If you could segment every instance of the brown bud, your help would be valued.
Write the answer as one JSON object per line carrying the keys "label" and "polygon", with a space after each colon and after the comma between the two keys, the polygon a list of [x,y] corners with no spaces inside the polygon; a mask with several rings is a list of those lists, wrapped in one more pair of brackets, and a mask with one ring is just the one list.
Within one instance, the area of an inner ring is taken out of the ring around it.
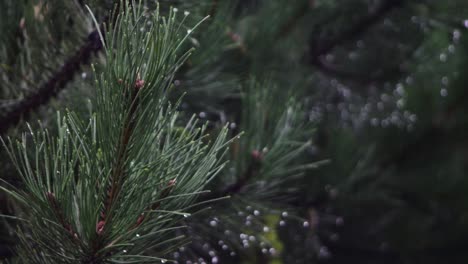
{"label": "brown bud", "polygon": [[55,203],[56,199],[54,193],[50,192],[46,192],[46,197],[49,202],[54,203]]}
{"label": "brown bud", "polygon": [[168,182],[168,187],[171,187],[175,186],[176,182],[176,179],[173,179]]}
{"label": "brown bud", "polygon": [[138,79],[137,79],[135,83],[135,86],[134,86],[136,90],[137,90],[141,89],[144,85],[145,84],[144,80]]}
{"label": "brown bud", "polygon": [[136,226],[139,226],[143,221],[145,217],[143,213],[138,217],[136,224]]}
{"label": "brown bud", "polygon": [[24,17],[20,19],[20,21],[19,26],[22,31],[25,27],[25,18]]}
{"label": "brown bud", "polygon": [[261,161],[263,158],[263,156],[262,152],[261,152],[257,150],[253,150],[251,154],[252,159],[256,161]]}
{"label": "brown bud", "polygon": [[103,220],[102,220],[98,222],[96,226],[96,233],[99,235],[103,232],[104,228],[106,222]]}
{"label": "brown bud", "polygon": [[232,41],[236,42],[236,43],[241,41],[241,38],[239,34],[232,32],[228,32],[228,36],[230,37]]}

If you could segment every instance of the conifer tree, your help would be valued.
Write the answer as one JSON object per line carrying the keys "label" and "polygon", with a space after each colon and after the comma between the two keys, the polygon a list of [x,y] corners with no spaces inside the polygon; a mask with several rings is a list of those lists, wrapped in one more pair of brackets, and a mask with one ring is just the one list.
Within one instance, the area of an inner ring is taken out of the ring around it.
{"label": "conifer tree", "polygon": [[102,0],[4,0],[0,2],[0,135],[3,141],[0,150],[0,262],[13,263],[427,263],[463,263],[468,257],[464,251],[467,231],[465,119],[468,10],[466,1],[352,0],[347,1],[299,0],[195,0],[124,1]]}

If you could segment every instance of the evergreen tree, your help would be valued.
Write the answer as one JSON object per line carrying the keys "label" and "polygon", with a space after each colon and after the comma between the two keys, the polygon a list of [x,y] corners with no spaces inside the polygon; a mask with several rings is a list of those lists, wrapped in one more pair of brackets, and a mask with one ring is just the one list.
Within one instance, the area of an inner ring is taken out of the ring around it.
{"label": "evergreen tree", "polygon": [[174,1],[86,0],[3,0],[0,4],[0,78],[0,130],[3,146],[0,152],[0,261],[11,263],[339,263],[463,263],[468,257],[463,251],[467,232],[465,162],[466,107],[465,74],[467,59],[468,4],[464,1],[354,0],[345,1],[299,0]]}

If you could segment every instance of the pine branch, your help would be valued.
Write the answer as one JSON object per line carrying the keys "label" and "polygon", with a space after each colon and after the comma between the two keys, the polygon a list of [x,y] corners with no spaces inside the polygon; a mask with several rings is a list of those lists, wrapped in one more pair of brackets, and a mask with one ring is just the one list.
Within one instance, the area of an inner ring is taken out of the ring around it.
{"label": "pine branch", "polygon": [[113,170],[111,178],[111,183],[109,187],[106,200],[101,217],[101,221],[99,222],[101,226],[97,229],[99,235],[103,231],[106,222],[112,218],[110,213],[113,206],[113,202],[116,200],[119,193],[124,175],[124,165],[127,158],[127,153],[129,146],[130,139],[132,136],[135,126],[136,112],[139,102],[138,98],[139,90],[144,86],[144,81],[138,78],[137,79],[133,87],[125,87],[131,90],[130,109],[126,120],[123,127],[124,127],[119,145],[118,144],[117,158]]}
{"label": "pine branch", "polygon": [[261,167],[261,163],[263,158],[261,152],[257,150],[254,150],[251,155],[251,158],[248,166],[245,172],[239,176],[235,182],[227,186],[220,191],[216,192],[212,192],[204,197],[203,197],[205,201],[209,201],[217,198],[235,195],[240,193],[244,187],[248,184],[250,180],[255,179],[259,172]]}
{"label": "pine branch", "polygon": [[363,75],[359,73],[350,72],[345,70],[339,69],[325,62],[324,62],[323,58],[319,56],[314,58],[310,63],[315,66],[318,70],[326,75],[337,77],[341,79],[350,81],[362,84],[369,84],[375,82],[387,81],[393,77],[397,77],[402,75],[405,73],[398,66],[381,73],[372,75],[372,74]]}
{"label": "pine branch", "polygon": [[2,114],[0,118],[0,134],[4,133],[11,127],[17,124],[20,120],[28,117],[30,113],[34,111],[41,106],[45,104],[52,98],[65,88],[68,83],[72,80],[83,64],[87,64],[93,54],[101,50],[102,46],[97,30],[95,30],[89,34],[86,42],[74,55],[67,59],[62,67],[54,74],[50,78],[50,79],[41,86],[34,92],[15,104],[7,107]]}
{"label": "pine branch", "polygon": [[319,57],[328,53],[338,46],[357,38],[367,31],[373,26],[377,24],[384,19],[386,15],[396,9],[401,7],[407,1],[403,0],[385,0],[377,7],[375,11],[368,15],[363,17],[357,22],[347,30],[342,32],[332,39],[326,40],[310,41],[310,48],[311,49],[310,60],[312,62],[316,62]]}
{"label": "pine branch", "polygon": [[[12,105],[6,106],[4,112],[0,116],[0,135],[6,132],[10,128],[15,125],[23,119],[27,119],[30,114],[41,106],[46,104],[61,91],[66,88],[66,86],[74,77],[81,68],[81,66],[89,63],[92,55],[97,53],[102,50],[102,43],[100,38],[98,29],[94,30],[88,34],[86,42],[82,45],[74,55],[65,60],[62,67],[53,74],[47,81],[31,94]],[[120,13],[121,5],[126,6],[127,0],[119,0],[116,5],[114,14]],[[106,16],[102,25],[109,21],[110,16]],[[112,20],[115,24],[116,15],[114,15]]]}
{"label": "pine branch", "polygon": [[[165,235],[171,232],[190,207],[207,183],[223,169],[225,162],[224,156],[231,141],[226,139],[228,134],[227,126],[222,128],[212,142],[206,142],[207,125],[200,126],[194,117],[183,127],[179,127],[177,108],[180,102],[173,106],[168,100],[168,94],[176,71],[186,62],[191,50],[183,46],[191,33],[200,23],[181,34],[182,22],[178,22],[175,11],[171,11],[166,19],[156,12],[150,16],[144,16],[143,6],[135,5],[119,15],[114,29],[107,33],[105,47],[106,63],[98,72],[95,68],[96,113],[86,122],[71,112],[59,120],[58,137],[52,137],[42,129],[37,132],[32,131],[20,141],[4,144],[25,185],[24,191],[2,189],[24,204],[28,220],[24,224],[32,238],[21,242],[25,251],[24,260],[42,259],[44,255],[62,263],[92,263],[127,262],[138,263],[157,260],[166,261],[148,254],[163,256],[170,245],[166,245]],[[30,158],[28,140],[33,139],[36,155]],[[32,254],[25,253],[32,247],[38,247]],[[75,244],[76,237],[81,238],[79,248]],[[176,236],[169,240],[181,239]]]}

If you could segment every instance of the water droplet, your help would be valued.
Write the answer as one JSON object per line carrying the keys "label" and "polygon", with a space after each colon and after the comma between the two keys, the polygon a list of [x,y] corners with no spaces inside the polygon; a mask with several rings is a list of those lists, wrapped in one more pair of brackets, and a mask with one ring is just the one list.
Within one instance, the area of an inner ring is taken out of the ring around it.
{"label": "water droplet", "polygon": [[288,215],[289,214],[285,211],[286,212],[282,212],[281,216],[283,217],[287,217]]}
{"label": "water droplet", "polygon": [[237,126],[235,122],[231,123],[230,122],[229,128],[231,129],[235,129]]}
{"label": "water droplet", "polygon": [[404,99],[399,99],[397,102],[397,107],[401,109],[402,108],[404,107],[405,103]]}
{"label": "water droplet", "polygon": [[447,55],[445,53],[441,53],[439,57],[440,61],[442,62],[446,62],[447,60]]}
{"label": "water droplet", "polygon": [[405,91],[404,88],[403,84],[399,83],[397,85],[396,91],[398,95],[403,96]]}
{"label": "water droplet", "polygon": [[232,257],[237,255],[236,254],[235,252],[230,252],[230,256]]}
{"label": "water droplet", "polygon": [[450,46],[449,44],[448,50],[450,53],[454,53],[456,49],[454,45],[452,43]]}
{"label": "water droplet", "polygon": [[344,219],[341,217],[337,217],[335,221],[335,224],[338,226],[342,226],[344,223]]}
{"label": "water droplet", "polygon": [[384,129],[385,128],[389,126],[389,121],[386,119],[385,119],[381,121],[381,125]]}
{"label": "water droplet", "polygon": [[252,242],[256,241],[256,240],[255,236],[249,236],[249,240]]}
{"label": "water droplet", "polygon": [[463,23],[466,29],[467,27],[468,29],[468,20],[464,20]]}
{"label": "water droplet", "polygon": [[286,224],[287,223],[283,220],[282,219],[279,223],[280,226],[285,226]]}
{"label": "water droplet", "polygon": [[210,222],[210,226],[214,227],[217,226],[217,222],[215,220],[211,220]]}
{"label": "water droplet", "polygon": [[444,85],[448,85],[449,83],[449,78],[446,76],[445,76],[441,79],[441,83]]}
{"label": "water droplet", "polygon": [[86,79],[87,77],[87,73],[85,72],[84,71],[81,75],[82,79]]}
{"label": "water droplet", "polygon": [[216,255],[214,251],[210,251],[208,252],[211,257],[214,257]]}
{"label": "water droplet", "polygon": [[446,97],[448,94],[448,93],[447,89],[443,88],[440,90],[440,94],[442,97]]}
{"label": "water droplet", "polygon": [[199,115],[200,118],[206,118],[206,116],[207,116],[205,112],[200,112]]}
{"label": "water droplet", "polygon": [[254,210],[254,212],[253,212],[255,216],[259,216],[260,215],[260,211],[258,210]]}
{"label": "water droplet", "polygon": [[140,234],[136,234],[136,237],[140,237]]}
{"label": "water droplet", "polygon": [[218,257],[213,257],[211,261],[213,263],[218,263]]}
{"label": "water droplet", "polygon": [[461,36],[461,32],[457,29],[458,30],[454,30],[453,35],[453,39],[454,41],[458,41],[459,40]]}
{"label": "water droplet", "polygon": [[355,60],[359,57],[358,54],[359,53],[354,52],[350,52],[348,55],[349,59],[351,60]]}
{"label": "water droplet", "polygon": [[271,255],[275,255],[276,253],[276,249],[275,248],[271,248],[270,247],[269,252]]}
{"label": "water droplet", "polygon": [[261,248],[263,249],[261,250],[263,254],[264,254],[268,253],[268,249],[264,248]]}
{"label": "water droplet", "polygon": [[165,259],[161,259],[161,263],[166,263],[168,261]]}
{"label": "water droplet", "polygon": [[269,227],[268,226],[264,226],[263,228],[263,232],[269,232]]}
{"label": "water droplet", "polygon": [[126,251],[124,248],[123,253],[127,253],[127,249]]}
{"label": "water droplet", "polygon": [[303,227],[307,228],[307,227],[311,226],[310,225],[308,221],[304,221],[303,223]]}
{"label": "water droplet", "polygon": [[193,31],[190,29],[189,29],[187,30],[187,34],[189,34]]}
{"label": "water droplet", "polygon": [[227,250],[229,247],[227,245],[223,245],[222,248],[223,250]]}
{"label": "water droplet", "polygon": [[330,253],[326,247],[322,246],[323,247],[320,247],[318,255],[319,258],[323,259],[328,258],[330,257]]}
{"label": "water droplet", "polygon": [[249,242],[246,240],[241,241],[243,242],[243,246],[244,248],[248,248],[249,246]]}

